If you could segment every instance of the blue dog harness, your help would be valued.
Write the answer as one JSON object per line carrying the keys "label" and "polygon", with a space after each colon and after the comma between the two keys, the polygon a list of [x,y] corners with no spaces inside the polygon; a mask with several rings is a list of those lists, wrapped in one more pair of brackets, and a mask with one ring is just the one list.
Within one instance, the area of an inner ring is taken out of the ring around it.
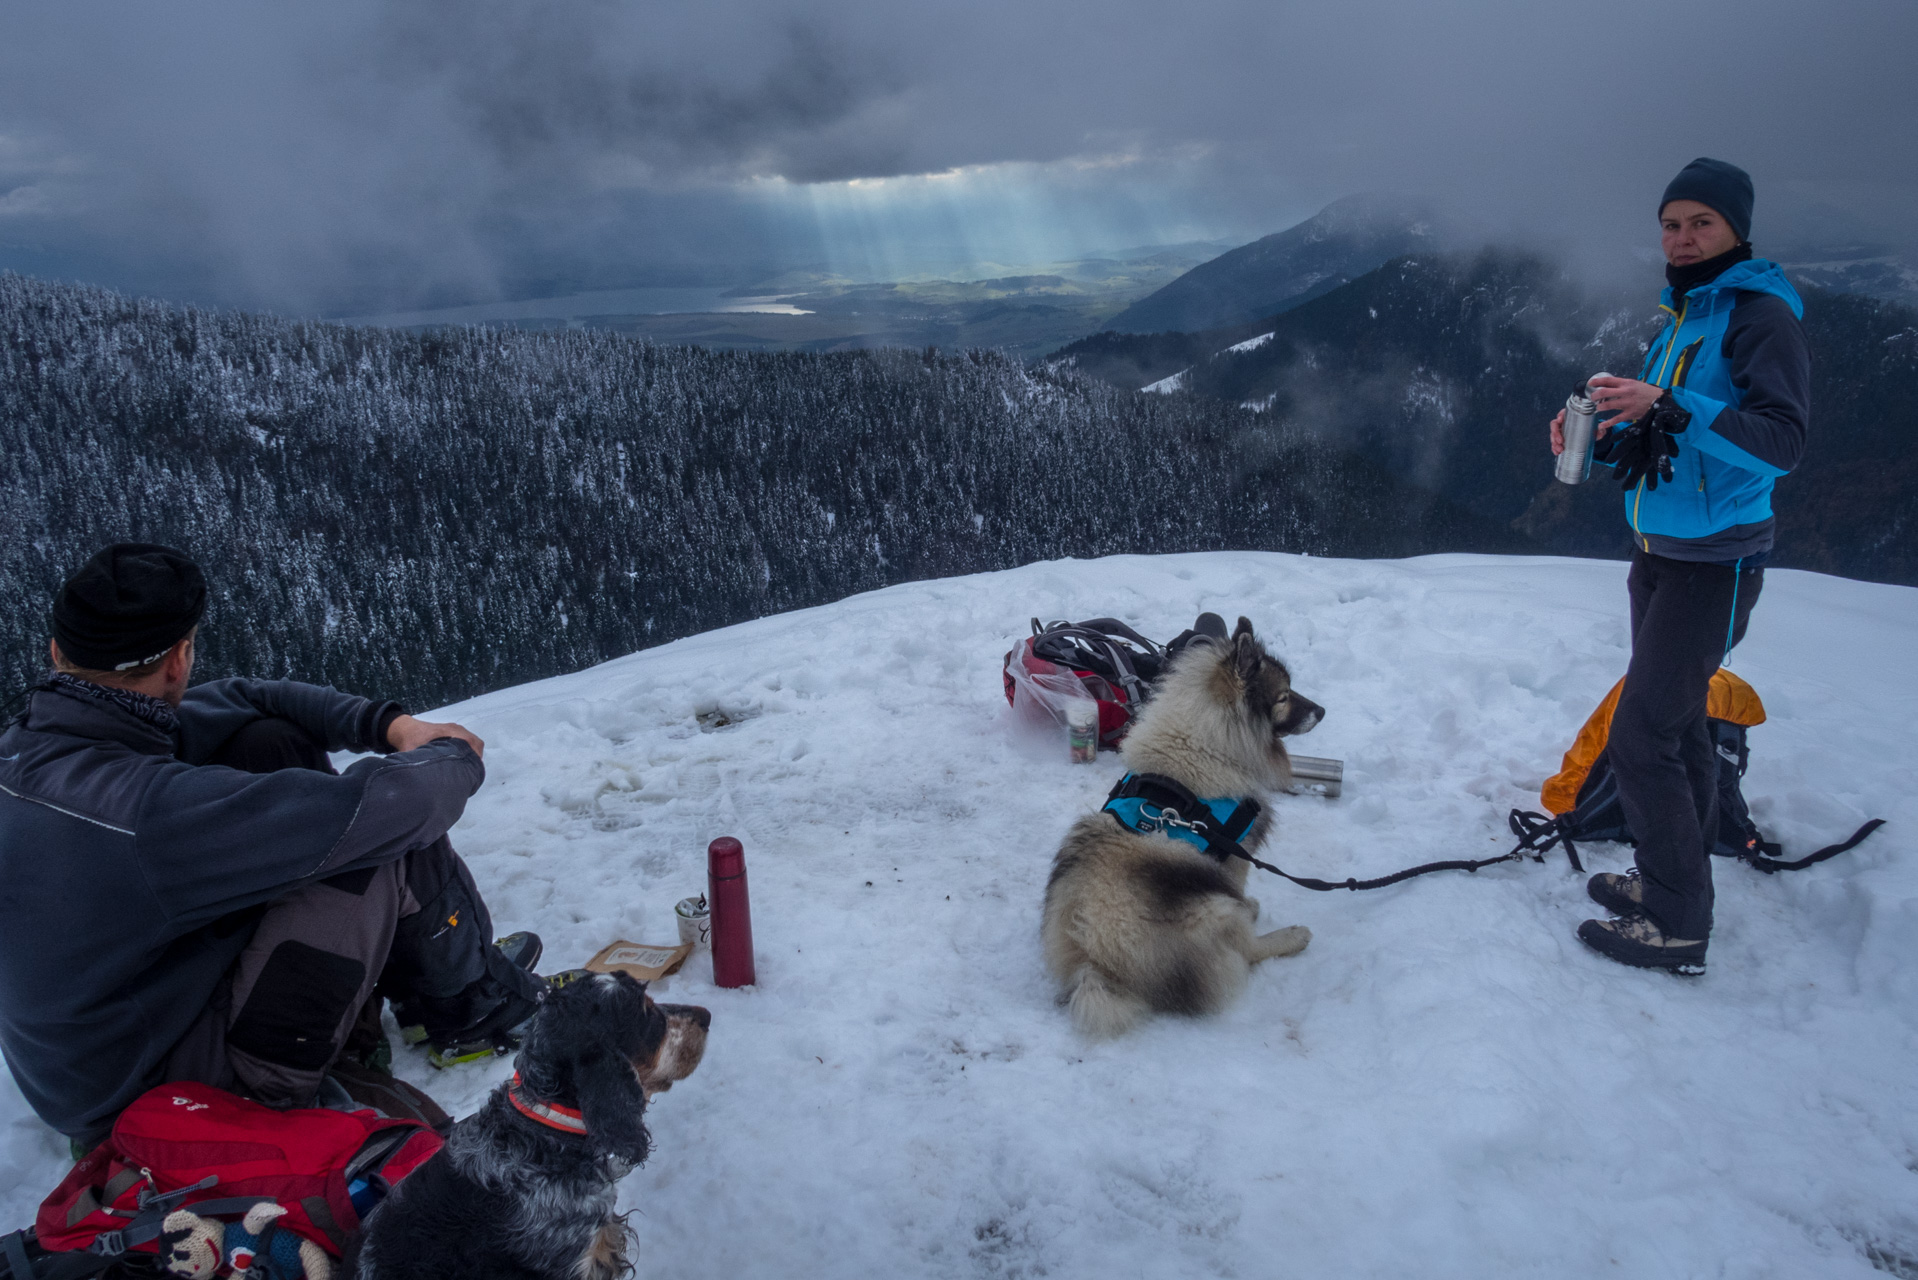
{"label": "blue dog harness", "polygon": [[1258,801],[1248,798],[1200,798],[1174,780],[1160,775],[1127,773],[1116,783],[1103,808],[1124,828],[1144,834],[1159,833],[1187,843],[1222,862],[1234,855],[1246,856],[1239,843],[1262,811]]}
{"label": "blue dog harness", "polygon": [[1125,829],[1144,834],[1162,834],[1187,843],[1222,862],[1235,857],[1313,891],[1377,889],[1437,870],[1475,870],[1528,857],[1543,862],[1542,852],[1531,851],[1523,832],[1519,846],[1503,856],[1478,860],[1453,860],[1429,863],[1370,880],[1349,878],[1339,883],[1294,875],[1251,855],[1240,843],[1262,810],[1254,799],[1202,799],[1173,779],[1161,775],[1128,773],[1115,785],[1102,809]]}

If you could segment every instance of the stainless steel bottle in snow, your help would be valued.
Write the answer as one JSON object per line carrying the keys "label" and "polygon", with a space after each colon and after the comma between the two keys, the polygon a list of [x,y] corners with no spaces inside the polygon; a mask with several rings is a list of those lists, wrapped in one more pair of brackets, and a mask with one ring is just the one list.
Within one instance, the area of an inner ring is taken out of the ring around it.
{"label": "stainless steel bottle in snow", "polygon": [[[1555,476],[1558,481],[1571,485],[1581,484],[1590,474],[1597,413],[1596,405],[1588,396],[1588,382],[1580,382],[1565,404],[1565,416],[1562,430],[1564,447],[1556,462]],[[1592,377],[1610,376],[1602,373]]]}
{"label": "stainless steel bottle in snow", "polygon": [[1342,760],[1291,755],[1289,759],[1292,778],[1292,792],[1316,792],[1328,798],[1338,798],[1342,790],[1343,764]]}

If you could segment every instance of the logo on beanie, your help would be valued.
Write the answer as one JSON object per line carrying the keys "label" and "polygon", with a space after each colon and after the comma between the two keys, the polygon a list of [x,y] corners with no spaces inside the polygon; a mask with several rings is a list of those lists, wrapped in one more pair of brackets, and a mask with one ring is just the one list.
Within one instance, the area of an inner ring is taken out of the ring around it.
{"label": "logo on beanie", "polygon": [[170,643],[166,648],[148,657],[131,660],[117,664],[110,669],[116,671],[123,671],[157,662],[172,648]]}

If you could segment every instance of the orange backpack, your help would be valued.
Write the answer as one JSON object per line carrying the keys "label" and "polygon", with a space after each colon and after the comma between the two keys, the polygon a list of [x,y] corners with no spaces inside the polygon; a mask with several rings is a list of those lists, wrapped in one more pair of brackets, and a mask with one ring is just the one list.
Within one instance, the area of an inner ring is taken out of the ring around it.
{"label": "orange backpack", "polygon": [[[1508,821],[1522,848],[1540,853],[1562,843],[1575,868],[1582,870],[1574,844],[1581,841],[1615,841],[1635,843],[1619,799],[1616,780],[1605,753],[1611,721],[1625,683],[1621,677],[1587,720],[1563,758],[1560,771],[1544,783],[1540,799],[1546,814],[1513,809]],[[1745,731],[1766,721],[1761,697],[1746,681],[1723,667],[1712,675],[1707,702],[1708,729],[1719,759],[1718,788],[1718,826],[1712,853],[1741,859],[1766,872],[1801,869],[1852,848],[1883,822],[1872,819],[1848,840],[1794,862],[1779,861],[1780,845],[1765,840],[1752,820],[1741,786],[1750,759]]]}

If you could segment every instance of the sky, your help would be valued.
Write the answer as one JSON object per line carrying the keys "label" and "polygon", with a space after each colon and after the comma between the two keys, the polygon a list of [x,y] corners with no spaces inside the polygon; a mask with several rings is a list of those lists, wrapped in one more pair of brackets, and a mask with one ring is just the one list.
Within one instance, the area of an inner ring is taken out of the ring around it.
{"label": "sky", "polygon": [[1918,241],[1918,6],[1907,0],[1584,0],[1192,0],[1177,7],[1131,0],[653,0],[332,0],[327,4],[0,2],[0,266],[170,297],[302,314],[338,314],[636,286],[745,286],[785,271],[821,271],[867,279],[955,270],[963,263],[1036,263],[1155,243],[1246,241],[1293,224],[1338,196],[1372,190],[1431,199],[1486,239],[1523,241],[1592,260],[1653,239],[1657,193],[1695,155],[1728,158],[1753,172],[1758,191],[1754,240],[1779,246],[1867,241],[1903,249]]}

